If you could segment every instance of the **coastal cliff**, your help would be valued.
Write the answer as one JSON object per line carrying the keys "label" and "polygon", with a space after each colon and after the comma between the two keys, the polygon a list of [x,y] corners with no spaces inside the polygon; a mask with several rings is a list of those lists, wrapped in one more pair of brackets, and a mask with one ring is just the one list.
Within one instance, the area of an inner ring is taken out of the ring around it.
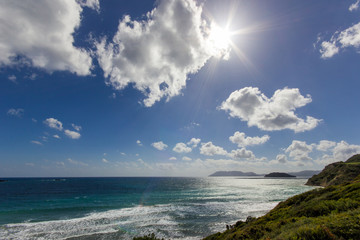
{"label": "coastal cliff", "polygon": [[356,155],[345,162],[341,162],[328,165],[321,173],[309,179],[308,185],[328,186],[324,188],[318,188],[295,196],[285,201],[281,202],[272,210],[267,214],[258,218],[247,217],[246,221],[239,221],[233,225],[227,226],[227,230],[221,233],[217,233],[204,238],[206,240],[229,239],[360,239],[360,172],[358,172],[360,164],[360,155]]}

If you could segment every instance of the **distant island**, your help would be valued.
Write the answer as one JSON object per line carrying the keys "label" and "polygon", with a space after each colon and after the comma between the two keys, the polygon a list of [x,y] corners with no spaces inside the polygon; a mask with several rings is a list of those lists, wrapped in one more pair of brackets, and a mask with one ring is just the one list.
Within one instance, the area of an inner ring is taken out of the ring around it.
{"label": "distant island", "polygon": [[0,179],[0,182],[6,182],[7,180]]}
{"label": "distant island", "polygon": [[[214,173],[208,176],[211,177],[219,177],[234,176],[232,177],[241,176],[267,176],[264,174],[259,174],[252,172],[232,171],[218,171]],[[284,173],[285,174],[291,175],[294,177],[310,177],[314,175],[318,174],[322,171],[318,170],[306,170],[298,172],[294,172]],[[290,177],[288,176],[268,176],[271,177]],[[272,174],[276,174],[274,173],[269,173]]]}
{"label": "distant island", "polygon": [[227,176],[262,176],[260,175],[259,175],[253,172],[249,172],[235,171],[218,171],[208,176],[212,177]]}
{"label": "distant island", "polygon": [[268,178],[272,177],[287,178],[292,178],[296,177],[296,176],[285,173],[279,172],[273,172],[271,173],[270,173],[264,176],[264,177],[268,177]]}

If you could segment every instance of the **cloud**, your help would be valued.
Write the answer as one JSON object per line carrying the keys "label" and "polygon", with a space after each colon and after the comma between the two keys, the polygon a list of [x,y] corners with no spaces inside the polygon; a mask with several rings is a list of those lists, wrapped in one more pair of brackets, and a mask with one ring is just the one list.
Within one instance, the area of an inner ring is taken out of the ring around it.
{"label": "cloud", "polygon": [[53,128],[57,130],[62,131],[63,129],[62,122],[61,122],[58,120],[54,118],[47,118],[44,122],[44,124],[51,128]]}
{"label": "cloud", "polygon": [[176,157],[170,157],[169,160],[174,161],[178,160],[177,159]]}
{"label": "cloud", "polygon": [[143,146],[143,145],[140,140],[137,140],[136,142],[139,146]]}
{"label": "cloud", "polygon": [[[92,64],[92,60],[89,53],[85,50],[74,46],[74,40],[73,33],[80,27],[82,8],[76,1],[50,0],[31,0],[27,1],[19,0],[13,0],[11,1],[0,1],[0,31],[2,34],[0,41],[0,65],[13,65],[20,62],[26,62],[32,66],[42,68],[50,72],[58,70],[66,70],[81,75],[89,75]],[[96,6],[96,4],[90,4],[97,1],[81,1],[83,6],[87,5]]]}
{"label": "cloud", "polygon": [[307,145],[306,142],[303,141],[293,140],[291,145],[284,151],[290,154],[288,155],[298,161],[309,161],[313,159],[309,157],[308,154],[312,152],[313,148],[312,145]]}
{"label": "cloud", "polygon": [[34,163],[30,162],[24,164],[27,166],[34,167],[36,165]]}
{"label": "cloud", "polygon": [[188,157],[185,156],[181,159],[184,161],[191,161],[192,159]]}
{"label": "cloud", "polygon": [[102,157],[102,162],[106,163],[110,163],[109,162],[107,159],[103,158]]}
{"label": "cloud", "polygon": [[56,134],[52,136],[55,138],[60,139],[62,138],[58,135]]}
{"label": "cloud", "polygon": [[38,145],[44,145],[40,142],[35,140],[31,140],[33,141],[29,141],[32,143]]}
{"label": "cloud", "polygon": [[280,154],[276,156],[276,161],[279,163],[283,163],[281,164],[287,163],[287,156],[283,154]]}
{"label": "cloud", "polygon": [[246,148],[242,148],[240,149],[234,150],[233,149],[229,155],[234,159],[244,159],[255,158],[255,156],[252,151],[248,150],[244,149]]}
{"label": "cloud", "polygon": [[316,147],[317,150],[325,152],[325,151],[329,151],[328,150],[336,145],[336,142],[325,140],[321,140],[317,146]]}
{"label": "cloud", "polygon": [[188,147],[185,143],[179,142],[181,143],[177,143],[173,149],[173,151],[177,152],[178,153],[188,153],[192,151],[192,148]]}
{"label": "cloud", "polygon": [[201,139],[197,138],[193,138],[186,144],[188,145],[192,148],[196,148],[199,143],[200,143]]}
{"label": "cloud", "polygon": [[88,164],[83,162],[74,160],[70,158],[66,159],[68,160],[68,162],[74,165],[89,166]]}
{"label": "cloud", "polygon": [[151,144],[153,147],[161,151],[166,149],[166,148],[169,146],[165,144],[161,141],[157,142],[155,142]]}
{"label": "cloud", "polygon": [[79,139],[81,136],[81,134],[75,131],[73,131],[66,129],[64,132],[66,136],[67,136],[72,139]]}
{"label": "cloud", "polygon": [[76,131],[81,131],[82,127],[74,124],[73,122],[71,125]]}
{"label": "cloud", "polygon": [[338,161],[344,161],[351,157],[352,155],[359,154],[360,152],[360,145],[358,145],[348,144],[348,143],[344,141],[340,141],[342,142],[337,143],[334,149],[333,150],[333,157]]}
{"label": "cloud", "polygon": [[142,92],[146,97],[143,102],[145,106],[150,107],[156,102],[163,98],[169,99],[179,94],[185,86],[190,74],[198,72],[204,65],[210,57],[225,57],[230,50],[215,46],[209,34],[213,24],[203,18],[201,5],[197,6],[196,1],[188,0],[160,0],[157,7],[146,14],[145,20],[133,20],[127,15],[123,17],[118,26],[118,31],[108,44],[106,37],[96,43],[98,61],[104,72],[104,76],[108,78],[107,83],[119,91],[130,85]]}
{"label": "cloud", "polygon": [[349,47],[353,47],[358,49],[360,46],[360,22],[340,32],[337,32],[333,34],[329,41],[322,41],[321,43],[321,47],[319,50],[321,54],[321,58],[325,59],[330,58],[339,53],[341,48],[342,49]]}
{"label": "cloud", "polygon": [[99,12],[100,10],[100,5],[99,0],[76,0],[82,7],[86,7],[90,8]]}
{"label": "cloud", "polygon": [[360,0],[357,0],[356,2],[350,5],[349,10],[351,12],[357,10],[359,7]]}
{"label": "cloud", "polygon": [[243,147],[253,145],[257,145],[262,144],[268,141],[271,138],[267,135],[265,135],[261,137],[255,136],[257,137],[246,137],[245,133],[237,131],[237,132],[234,133],[234,135],[229,137],[229,140],[234,143],[237,144],[238,144],[239,147]]}
{"label": "cloud", "polygon": [[206,143],[202,143],[200,149],[200,153],[204,155],[210,156],[217,155],[226,155],[228,154],[226,150],[225,150],[221,147],[213,145],[213,143],[212,142],[208,142]]}
{"label": "cloud", "polygon": [[11,75],[9,76],[8,77],[8,78],[11,82],[16,83],[18,82],[16,81],[17,79],[15,75]]}
{"label": "cloud", "polygon": [[301,132],[313,129],[317,126],[320,120],[309,116],[306,117],[306,120],[298,117],[294,112],[297,108],[305,106],[312,101],[310,94],[305,97],[301,95],[299,89],[295,88],[291,89],[286,88],[277,90],[271,98],[267,98],[264,94],[260,92],[258,88],[246,87],[239,90],[232,92],[228,98],[221,104],[220,109],[229,112],[231,117],[235,117],[247,122],[248,127],[255,126],[263,130],[272,131],[277,130],[290,129],[296,132]]}
{"label": "cloud", "polygon": [[19,117],[19,118],[23,116],[24,112],[24,109],[20,108],[16,109],[12,108],[8,110],[7,114],[8,116],[12,116]]}

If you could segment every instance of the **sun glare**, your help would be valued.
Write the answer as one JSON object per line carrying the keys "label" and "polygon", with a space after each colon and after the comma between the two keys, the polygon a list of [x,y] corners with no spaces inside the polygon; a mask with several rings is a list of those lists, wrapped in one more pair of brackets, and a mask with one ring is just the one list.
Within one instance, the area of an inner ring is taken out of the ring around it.
{"label": "sun glare", "polygon": [[227,29],[219,27],[220,26],[213,24],[215,25],[212,25],[210,33],[209,38],[211,42],[212,46],[217,53],[218,57],[225,58],[227,58],[230,49],[231,41],[230,37],[230,33]]}

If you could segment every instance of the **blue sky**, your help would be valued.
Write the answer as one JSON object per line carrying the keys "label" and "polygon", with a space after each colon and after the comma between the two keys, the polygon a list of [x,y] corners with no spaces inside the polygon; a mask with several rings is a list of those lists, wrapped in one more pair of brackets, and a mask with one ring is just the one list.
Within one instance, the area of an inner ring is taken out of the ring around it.
{"label": "blue sky", "polygon": [[195,1],[191,0],[151,1],[115,1],[81,0],[77,1],[45,0],[23,1],[22,0],[0,2],[0,177],[32,176],[206,176],[217,170],[235,170],[265,173],[272,171],[298,171],[308,169],[321,169],[331,162],[343,160],[360,151],[359,126],[359,52],[360,42],[359,1],[310,1],[281,0],[267,1]]}

